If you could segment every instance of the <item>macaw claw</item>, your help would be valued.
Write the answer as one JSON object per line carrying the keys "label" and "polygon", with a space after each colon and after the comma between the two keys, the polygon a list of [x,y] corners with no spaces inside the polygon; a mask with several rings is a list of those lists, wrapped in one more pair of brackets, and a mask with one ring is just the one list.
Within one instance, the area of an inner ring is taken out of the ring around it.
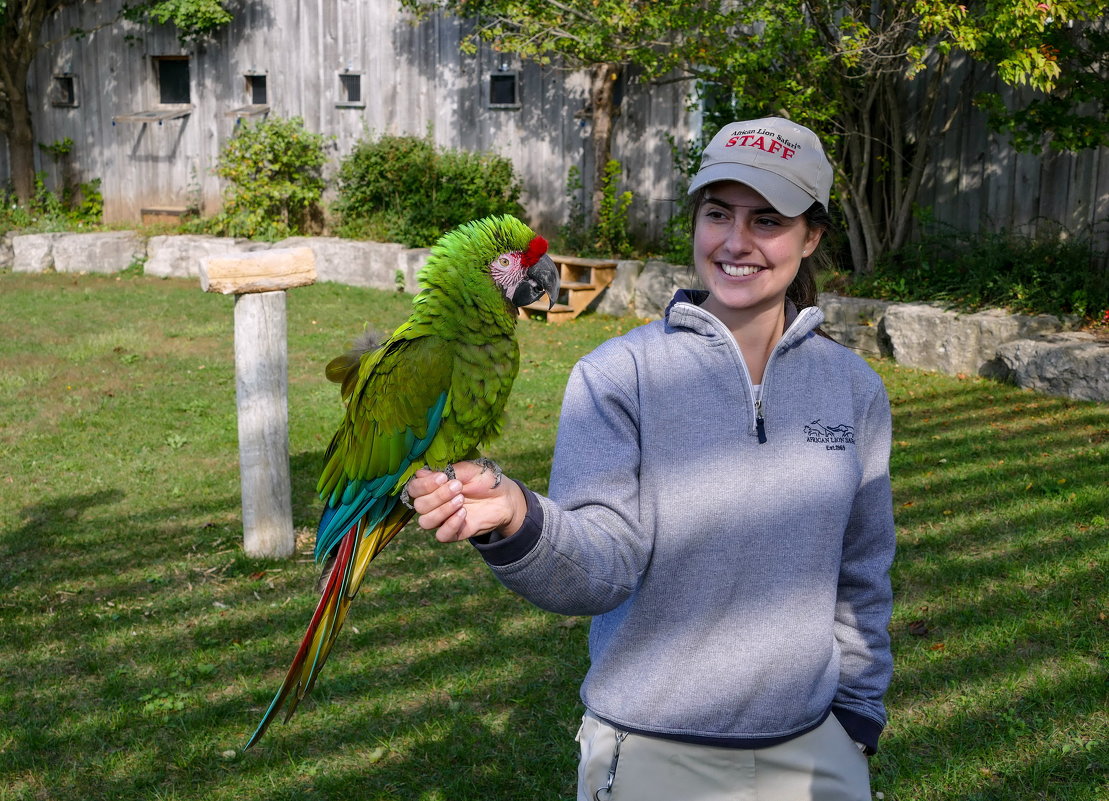
{"label": "macaw claw", "polygon": [[495,480],[492,488],[498,488],[503,477],[503,473],[499,465],[494,461],[485,457],[480,457],[474,461],[482,467],[482,474],[488,470],[494,474]]}

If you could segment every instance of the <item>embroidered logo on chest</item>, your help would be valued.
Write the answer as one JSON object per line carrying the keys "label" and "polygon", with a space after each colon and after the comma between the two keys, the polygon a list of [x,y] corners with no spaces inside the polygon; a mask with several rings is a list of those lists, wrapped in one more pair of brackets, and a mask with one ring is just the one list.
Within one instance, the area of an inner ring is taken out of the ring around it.
{"label": "embroidered logo on chest", "polygon": [[826,450],[846,450],[848,445],[855,445],[855,430],[853,426],[846,424],[830,425],[824,424],[819,418],[804,426],[804,432],[807,442],[826,446]]}

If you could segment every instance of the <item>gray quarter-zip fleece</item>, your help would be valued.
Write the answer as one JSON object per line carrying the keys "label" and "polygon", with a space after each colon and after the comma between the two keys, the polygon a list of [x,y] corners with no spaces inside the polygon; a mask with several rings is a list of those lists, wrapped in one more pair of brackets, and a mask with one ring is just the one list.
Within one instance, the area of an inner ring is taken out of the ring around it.
{"label": "gray quarter-zip fleece", "polygon": [[580,694],[592,713],[620,728],[671,738],[748,748],[775,744],[807,732],[834,712],[852,736],[874,750],[886,719],[883,699],[892,671],[888,632],[892,601],[888,572],[895,548],[888,465],[891,437],[889,403],[881,380],[857,354],[815,333],[824,316],[817,307],[788,311],[786,332],[774,350],[764,373],[760,409],[737,344],[724,324],[693,301],[701,298],[679,291],[664,317],[603,344],[576,364],[566,389],[547,499],[528,492],[529,519],[518,533],[495,543],[474,543],[502,583],[546,609],[569,615],[593,615],[589,641],[591,664]]}

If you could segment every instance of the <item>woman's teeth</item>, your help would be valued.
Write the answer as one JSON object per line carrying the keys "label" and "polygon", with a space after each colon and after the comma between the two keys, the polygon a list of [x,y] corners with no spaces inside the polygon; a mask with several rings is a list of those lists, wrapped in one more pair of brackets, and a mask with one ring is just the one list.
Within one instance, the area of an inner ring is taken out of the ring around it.
{"label": "woman's teeth", "polygon": [[727,275],[735,277],[740,277],[752,275],[759,271],[762,268],[754,266],[740,266],[728,264],[720,264],[721,268]]}

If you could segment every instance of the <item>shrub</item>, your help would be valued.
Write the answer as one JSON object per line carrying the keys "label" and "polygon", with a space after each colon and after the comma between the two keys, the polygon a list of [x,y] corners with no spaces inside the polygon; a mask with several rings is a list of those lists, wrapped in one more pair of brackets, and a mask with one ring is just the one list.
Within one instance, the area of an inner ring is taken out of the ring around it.
{"label": "shrub", "polygon": [[326,160],[323,136],[306,131],[302,118],[283,119],[272,117],[254,124],[243,124],[238,133],[229,140],[221,152],[215,173],[229,182],[224,194],[224,207],[214,218],[189,225],[190,229],[221,235],[273,240],[307,232],[320,211],[319,204],[324,186],[321,171]]}
{"label": "shrub", "polygon": [[628,211],[633,199],[633,193],[629,191],[619,191],[618,185],[622,170],[620,161],[610,160],[606,165],[601,181],[601,199],[595,223],[587,220],[582,194],[584,188],[579,167],[570,166],[566,187],[570,203],[568,223],[560,229],[561,245],[579,255],[590,257],[632,256],[633,250],[629,234]]}
{"label": "shrub", "polygon": [[401,242],[410,247],[429,246],[445,231],[470,220],[494,214],[523,214],[519,201],[520,187],[510,161],[494,154],[438,149],[426,138],[384,135],[377,138],[362,138],[341,164],[339,172],[339,197],[335,206],[340,218],[339,233],[344,236]]}
{"label": "shrub", "polygon": [[53,192],[46,185],[46,173],[40,172],[35,174],[35,191],[29,203],[20,204],[14,194],[0,189],[0,233],[15,230],[26,232],[61,232],[87,229],[98,225],[102,222],[103,199],[99,189],[101,179],[95,179],[78,185],[76,189],[70,186],[64,187],[60,193]]}
{"label": "shrub", "polygon": [[1104,260],[1088,240],[1047,237],[1034,238],[1009,232],[971,234],[933,226],[916,241],[887,256],[871,275],[855,277],[847,291],[854,295],[877,297],[895,301],[939,301],[953,308],[971,311],[989,307],[1005,308],[1013,312],[1067,314],[1088,317],[1109,306],[1109,273],[1098,264]]}

